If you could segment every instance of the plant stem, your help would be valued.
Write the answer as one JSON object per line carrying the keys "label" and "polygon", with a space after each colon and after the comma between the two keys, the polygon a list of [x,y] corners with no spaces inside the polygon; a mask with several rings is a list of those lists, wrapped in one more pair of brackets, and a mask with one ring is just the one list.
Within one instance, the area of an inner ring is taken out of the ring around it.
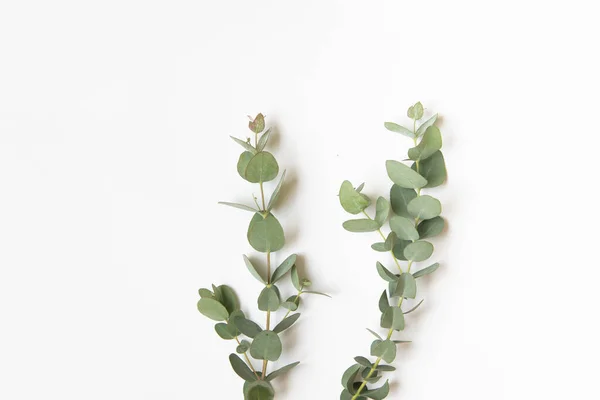
{"label": "plant stem", "polygon": [[[390,249],[389,251],[396,265],[400,272],[401,273],[403,273],[403,271],[398,260],[394,254],[393,251],[393,249]],[[385,243],[386,240],[386,238],[385,236],[382,232],[380,228],[376,230],[379,233]],[[363,210],[363,214],[369,219],[372,220],[372,218],[368,215],[366,211]]]}
{"label": "plant stem", "polygon": [[[244,352],[243,354],[245,358],[248,365],[258,380],[260,378],[257,372],[251,362],[247,354],[247,352]],[[239,346],[242,343],[240,342],[238,337],[236,335],[235,339]]]}
{"label": "plant stem", "polygon": [[[271,255],[270,251],[268,251],[266,256],[267,264],[267,282],[269,286],[271,283]],[[271,311],[267,311],[266,318],[266,331],[270,330],[271,316]],[[263,360],[262,375],[262,379],[264,380],[266,376],[266,373],[268,364],[268,360]],[[261,184],[261,193],[262,191],[262,182]],[[264,203],[264,194],[263,196],[263,205]]]}

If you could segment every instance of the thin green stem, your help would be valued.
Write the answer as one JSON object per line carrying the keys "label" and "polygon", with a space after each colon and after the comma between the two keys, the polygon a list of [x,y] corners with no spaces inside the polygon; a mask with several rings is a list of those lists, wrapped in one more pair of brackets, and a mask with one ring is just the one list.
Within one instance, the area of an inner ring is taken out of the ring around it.
{"label": "thin green stem", "polygon": [[[258,380],[260,378],[257,372],[251,362],[247,354],[247,352],[244,352],[243,355],[245,358],[248,365]],[[241,343],[238,337],[236,335],[235,339],[239,346]]]}
{"label": "thin green stem", "polygon": [[[271,254],[269,250],[266,254],[267,266],[267,284],[270,285],[271,283]],[[266,316],[266,331],[270,330],[271,320],[271,311],[267,311]],[[263,360],[262,373],[262,379],[264,380],[266,376],[267,368],[268,364],[268,360]],[[264,195],[263,197],[263,203],[264,201]]]}
{"label": "thin green stem", "polygon": [[[403,273],[403,271],[398,260],[393,252],[393,249],[390,249],[389,251],[400,273]],[[385,243],[386,239],[386,238],[380,228],[378,228],[377,231],[380,235]],[[369,219],[372,220],[372,218],[368,215],[366,211],[362,210],[363,214]]]}
{"label": "thin green stem", "polygon": [[[300,297],[300,296],[303,292],[300,290],[296,296],[294,300],[294,304],[297,302]],[[285,315],[283,319],[287,318],[292,311],[293,310],[288,310],[288,311]],[[303,288],[303,287],[304,286],[300,287]]]}

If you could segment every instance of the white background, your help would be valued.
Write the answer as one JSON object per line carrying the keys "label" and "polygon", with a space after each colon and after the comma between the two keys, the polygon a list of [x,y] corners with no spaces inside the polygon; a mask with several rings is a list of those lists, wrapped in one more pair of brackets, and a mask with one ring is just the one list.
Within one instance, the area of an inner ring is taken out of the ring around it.
{"label": "white background", "polygon": [[394,399],[598,399],[598,319],[597,203],[599,78],[597,10],[587,1],[302,1],[5,1],[0,7],[0,399],[162,399],[241,399],[241,381],[232,374],[227,358],[235,346],[216,337],[211,322],[196,312],[197,288],[227,282],[237,290],[247,311],[253,311],[260,286],[246,271],[240,254],[253,252],[244,237],[250,214],[216,205],[219,200],[248,202],[257,188],[241,180],[234,169],[240,149],[227,135],[246,136],[247,114],[265,113],[277,132],[272,149],[290,178],[278,215],[286,230],[289,242],[275,264],[293,251],[301,254],[300,266],[314,282],[314,289],[330,292],[335,298],[307,298],[300,322],[285,337],[285,355],[278,365],[301,359],[302,364],[277,384],[278,399],[334,399],[339,397],[341,374],[357,354],[367,355],[371,338],[364,328],[378,326],[377,300],[384,286],[374,269],[375,260],[391,261],[369,249],[375,234],[349,234],[340,225],[347,218],[336,197],[340,181],[367,182],[365,192],[374,197],[388,192],[385,159],[403,159],[410,141],[383,129],[385,119],[406,124],[405,108],[422,100],[428,115],[439,111],[449,176],[448,184],[430,192],[442,199],[450,230],[436,241],[434,259],[443,265],[435,275],[421,282],[420,297],[427,299],[401,337],[415,341],[399,351],[398,371],[390,375]]}

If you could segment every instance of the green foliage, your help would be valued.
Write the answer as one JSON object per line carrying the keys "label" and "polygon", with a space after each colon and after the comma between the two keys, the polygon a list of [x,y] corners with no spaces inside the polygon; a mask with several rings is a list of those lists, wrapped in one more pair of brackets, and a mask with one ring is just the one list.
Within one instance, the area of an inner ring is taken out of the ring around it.
{"label": "green foliage", "polygon": [[[396,370],[393,366],[380,364],[384,361],[390,363],[396,359],[398,345],[409,341],[393,339],[394,333],[404,331],[406,323],[406,314],[412,313],[423,303],[422,299],[410,309],[403,310],[404,300],[417,298],[417,278],[432,273],[440,266],[436,263],[412,273],[411,269],[418,263],[431,257],[434,249],[432,244],[424,239],[442,234],[446,221],[440,216],[442,209],[440,201],[428,195],[422,194],[422,189],[438,186],[445,182],[447,174],[443,155],[441,151],[442,141],[440,130],[435,124],[438,119],[437,113],[419,124],[425,113],[423,105],[419,102],[408,108],[407,115],[411,120],[410,129],[393,122],[385,122],[384,127],[412,139],[413,145],[408,151],[408,165],[401,161],[391,160],[386,161],[387,174],[393,184],[390,190],[389,201],[384,197],[377,197],[375,216],[372,220],[368,210],[370,203],[367,196],[361,193],[362,185],[355,190],[349,181],[344,181],[340,189],[340,201],[344,209],[352,214],[363,213],[367,218],[343,222],[343,227],[350,232],[376,232],[382,240],[371,245],[372,249],[383,254],[387,252],[400,273],[393,273],[380,262],[376,263],[376,271],[388,287],[379,297],[378,308],[381,313],[380,326],[388,332],[385,336],[366,328],[376,339],[371,346],[370,355],[377,358],[374,362],[363,356],[355,357],[356,363],[347,369],[342,378],[343,389],[340,396],[342,400],[384,399],[389,395],[390,386],[388,381],[376,388],[370,387],[382,379],[383,373]],[[389,234],[385,237],[386,221]]]}
{"label": "green foliage", "polygon": [[[212,284],[212,289],[203,288],[199,289],[198,310],[207,317],[217,322],[213,329],[219,337],[237,344],[235,348],[236,353],[229,356],[230,363],[235,373],[244,381],[243,394],[245,400],[273,400],[276,393],[270,381],[286,373],[296,366],[298,362],[290,364],[269,373],[269,362],[278,360],[283,352],[282,342],[279,336],[295,324],[301,314],[296,312],[301,304],[301,296],[308,294],[324,294],[319,292],[304,290],[312,284],[308,279],[300,277],[296,265],[297,255],[293,254],[284,259],[277,268],[272,271],[271,260],[274,252],[281,250],[285,244],[285,236],[283,228],[273,213],[273,209],[279,199],[285,180],[285,170],[281,175],[276,186],[267,204],[263,183],[276,179],[279,174],[279,164],[272,153],[265,150],[272,135],[270,128],[265,131],[265,117],[259,113],[248,125],[251,131],[251,138],[244,140],[233,137],[231,138],[244,149],[237,162],[237,173],[246,181],[257,184],[260,191],[260,198],[254,197],[255,207],[244,204],[225,202],[221,204],[253,213],[248,227],[247,236],[248,242],[256,251],[266,254],[266,265],[260,265],[258,261],[243,256],[244,264],[250,273],[263,287],[258,296],[257,303],[258,309],[266,313],[266,322],[263,327],[245,316],[241,309],[241,304],[233,289],[225,285],[216,286]],[[287,275],[297,292],[282,301],[280,290],[275,284],[284,281]],[[285,312],[280,321],[275,327],[271,329],[272,314],[283,308]],[[366,201],[365,208],[369,203],[368,198],[351,187],[360,201]],[[262,368],[255,367],[256,360],[262,361]]]}

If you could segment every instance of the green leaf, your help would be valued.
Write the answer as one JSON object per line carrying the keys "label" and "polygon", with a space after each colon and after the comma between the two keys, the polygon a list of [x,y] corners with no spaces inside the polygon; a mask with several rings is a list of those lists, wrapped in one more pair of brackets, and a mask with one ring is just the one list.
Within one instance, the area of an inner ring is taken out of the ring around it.
{"label": "green leaf", "polygon": [[427,195],[423,195],[417,197],[411,201],[408,205],[408,210],[411,215],[415,218],[425,220],[431,219],[440,215],[442,210],[440,201],[431,196]]}
{"label": "green leaf", "polygon": [[436,126],[430,126],[425,132],[420,142],[417,146],[412,148],[408,150],[408,155],[410,159],[415,161],[424,160],[428,158],[433,155],[436,151],[440,150],[442,146],[442,139],[441,134],[439,130]]}
{"label": "green leaf", "polygon": [[388,307],[382,315],[381,320],[381,326],[382,328],[398,330],[398,331],[403,330],[405,325],[404,320],[404,315],[400,307]]}
{"label": "green leaf", "polygon": [[380,340],[382,340],[382,337],[378,334],[372,330],[368,328],[366,328],[369,332]]}
{"label": "green leaf", "polygon": [[237,165],[237,169],[238,173],[243,179],[247,180],[245,174],[247,166],[250,161],[254,156],[253,152],[245,151],[240,156]]}
{"label": "green leaf", "polygon": [[238,330],[245,335],[251,338],[255,338],[262,330],[259,325],[252,321],[243,317],[236,317],[233,321]]}
{"label": "green leaf", "polygon": [[244,400],[273,400],[275,395],[274,389],[270,383],[262,380],[258,380],[253,382],[246,382],[244,385]]}
{"label": "green leaf", "polygon": [[352,393],[354,393],[355,392],[353,386],[353,385],[359,372],[361,368],[362,367],[358,364],[354,364],[345,371],[342,377],[342,378],[341,382],[343,387]]}
{"label": "green leaf", "polygon": [[367,207],[369,206],[370,202],[369,198],[365,195],[360,193],[354,188],[350,182],[346,180],[342,184],[340,188],[339,195],[339,199],[342,206],[346,211],[352,214],[357,214],[363,211]]}
{"label": "green leaf", "polygon": [[432,254],[434,249],[433,245],[429,242],[425,241],[416,241],[406,246],[404,250],[404,255],[407,260],[418,262],[423,261],[429,258]]}
{"label": "green leaf", "polygon": [[386,309],[390,307],[389,301],[386,291],[384,290],[379,300],[379,301],[378,305],[381,312],[384,313]]}
{"label": "green leaf", "polygon": [[292,267],[291,274],[291,280],[294,287],[299,291],[303,290],[302,289],[302,287],[300,283],[300,279],[298,273],[297,268],[295,265]]}
{"label": "green leaf", "polygon": [[251,154],[255,154],[257,151],[248,141],[244,141],[235,137],[231,136],[230,136],[235,142],[239,144],[247,151],[253,153]]}
{"label": "green leaf", "polygon": [[386,167],[389,178],[396,184],[404,188],[419,188],[423,187],[427,184],[427,180],[422,176],[418,173],[406,165],[400,162],[393,160],[388,160],[386,163]]}
{"label": "green leaf", "polygon": [[438,216],[431,219],[425,220],[418,224],[417,230],[421,239],[432,237],[439,235],[443,230],[445,226],[445,222],[443,218]]}
{"label": "green leaf", "polygon": [[284,170],[276,187],[272,194],[267,206],[267,211],[269,211],[273,208],[276,203],[277,200],[286,175],[286,170]]}
{"label": "green leaf", "polygon": [[246,381],[251,382],[258,380],[255,375],[244,361],[237,355],[233,353],[229,355],[229,360],[232,367],[236,374],[241,378]]}
{"label": "green leaf", "polygon": [[265,127],[265,122],[263,113],[259,113],[254,119],[249,122],[249,127],[251,131],[257,134],[263,131]]}
{"label": "green leaf", "polygon": [[228,319],[229,313],[225,307],[221,303],[216,300],[209,298],[201,298],[198,302],[197,306],[199,311],[204,315],[213,320],[218,321],[224,321]]}
{"label": "green leaf", "polygon": [[273,332],[277,333],[281,333],[282,332],[290,327],[297,321],[301,314],[297,313],[287,317],[277,324],[273,330]]}
{"label": "green leaf", "polygon": [[377,271],[381,278],[385,280],[385,281],[392,282],[397,280],[397,279],[396,275],[391,272],[387,269],[379,262],[377,262],[376,265]]}
{"label": "green leaf", "polygon": [[438,269],[440,265],[439,263],[435,263],[425,268],[418,271],[413,274],[414,278],[417,278],[432,273]]}
{"label": "green leaf", "polygon": [[226,202],[218,202],[218,204],[224,205],[240,209],[247,211],[254,212],[256,212],[259,211],[254,208],[243,204],[242,204]]}
{"label": "green leaf", "polygon": [[398,280],[398,282],[393,293],[392,292],[392,297],[415,298],[417,289],[416,284],[415,278],[409,273],[405,272],[406,273],[401,274]]}
{"label": "green leaf", "polygon": [[271,283],[275,283],[276,282],[284,276],[294,265],[296,261],[297,256],[296,254],[292,254],[283,261],[280,265],[274,272],[271,279]]}
{"label": "green leaf", "polygon": [[363,392],[364,396],[374,400],[382,400],[388,396],[390,388],[389,387],[389,381],[386,381],[384,385],[377,389],[368,390]]}
{"label": "green leaf", "polygon": [[326,297],[331,298],[331,296],[327,294],[321,292],[313,291],[304,291],[301,293],[312,294],[324,296]]}
{"label": "green leaf", "polygon": [[370,368],[371,368],[373,364],[366,358],[361,356],[358,356],[353,359],[357,362],[357,363],[365,367]]}
{"label": "green leaf", "polygon": [[377,199],[376,206],[376,214],[374,220],[381,226],[385,223],[389,215],[390,207],[390,203],[384,197],[380,197]]}
{"label": "green leaf", "polygon": [[407,112],[407,116],[412,119],[417,120],[421,119],[423,116],[423,112],[424,110],[422,104],[418,101],[416,104],[410,107],[409,108]]}
{"label": "green leaf", "polygon": [[224,305],[230,315],[233,312],[240,309],[240,305],[237,296],[232,288],[226,285],[219,286],[220,296],[219,301]]}
{"label": "green leaf", "polygon": [[259,296],[257,301],[259,310],[264,311],[276,311],[279,307],[281,302],[280,299],[279,292],[276,286],[266,286],[261,292]]}
{"label": "green leaf", "polygon": [[247,268],[252,275],[253,276],[260,282],[264,284],[268,283],[266,281],[260,274],[253,265],[249,259],[246,255],[243,255],[244,261]]}
{"label": "green leaf", "polygon": [[[419,163],[419,173],[428,181],[424,188],[431,188],[439,186],[445,182],[447,174],[444,158],[441,151],[438,151],[430,157],[424,160]],[[413,165],[411,169],[416,170],[416,165]]]}
{"label": "green leaf", "polygon": [[405,315],[414,311],[422,304],[424,300],[421,300],[417,305],[405,312],[404,313]]}
{"label": "green leaf", "polygon": [[270,128],[264,133],[263,133],[258,142],[257,147],[258,152],[259,152],[263,151],[269,139],[271,133],[271,129]]}
{"label": "green leaf", "polygon": [[390,200],[392,209],[395,214],[400,216],[409,217],[410,215],[407,209],[408,204],[418,195],[414,189],[404,188],[395,184],[394,184],[390,191]]}
{"label": "green leaf", "polygon": [[220,337],[225,340],[233,340],[236,336],[235,328],[234,328],[229,325],[225,323],[219,323],[215,325],[215,330],[216,332],[219,336]]}
{"label": "green leaf", "polygon": [[389,363],[393,362],[396,356],[396,346],[394,342],[390,340],[386,340],[382,341],[381,340],[377,340],[372,343],[371,348],[371,355],[377,357],[381,357],[385,362]]}
{"label": "green leaf", "polygon": [[245,170],[245,179],[253,183],[267,182],[276,178],[279,172],[279,167],[277,161],[271,153],[263,151],[253,156],[253,157],[248,163]]}
{"label": "green leaf", "polygon": [[343,226],[345,230],[352,232],[371,232],[376,231],[382,226],[378,222],[373,220],[367,219],[354,219],[343,222]]}
{"label": "green leaf", "polygon": [[399,239],[406,240],[410,240],[412,241],[420,239],[418,233],[414,225],[414,221],[412,221],[405,217],[401,216],[393,216],[390,220],[389,226]]}
{"label": "green leaf", "polygon": [[276,218],[269,212],[265,218],[261,213],[256,213],[250,223],[247,236],[250,244],[256,250],[263,253],[270,252],[274,252],[280,250],[285,245],[285,238],[282,226]]}
{"label": "green leaf", "polygon": [[292,369],[300,363],[301,362],[295,362],[290,364],[289,364],[279,369],[274,371],[267,375],[266,380],[267,381],[271,381],[276,378],[286,373]]}
{"label": "green leaf", "polygon": [[408,245],[413,242],[410,241],[398,239],[395,244],[393,249],[393,253],[395,257],[399,260],[407,261],[405,260],[407,260],[404,255],[404,251],[407,245],[408,247]]}
{"label": "green leaf", "polygon": [[372,244],[371,247],[374,250],[380,252],[385,252],[390,251],[386,248],[386,244],[383,242],[379,242]]}
{"label": "green leaf", "polygon": [[438,114],[436,114],[419,126],[416,133],[418,137],[422,136],[429,127],[434,125],[438,117]]}
{"label": "green leaf", "polygon": [[282,345],[281,341],[275,332],[266,330],[259,333],[254,339],[251,345],[250,353],[254,359],[261,360],[277,361],[282,353]]}
{"label": "green leaf", "polygon": [[377,368],[378,371],[387,372],[391,372],[396,370],[396,368],[390,365],[385,365],[380,364]]}
{"label": "green leaf", "polygon": [[246,340],[242,340],[238,346],[237,345],[236,352],[239,354],[243,354],[245,353],[249,350],[251,343]]}
{"label": "green leaf", "polygon": [[241,333],[237,327],[235,323],[236,318],[240,317],[245,319],[245,315],[242,311],[238,309],[230,314],[229,318],[227,322],[229,326],[230,331],[232,332],[234,336],[239,336]]}
{"label": "green leaf", "polygon": [[414,133],[410,130],[402,126],[392,122],[385,122],[384,125],[387,130],[394,132],[399,133],[412,139],[415,137]]}
{"label": "green leaf", "polygon": [[199,294],[201,298],[208,298],[215,299],[214,294],[209,290],[204,288],[200,288],[202,289],[199,289]]}
{"label": "green leaf", "polygon": [[396,234],[393,231],[388,234],[388,235],[385,242],[385,246],[386,250],[391,251],[394,247],[398,238]]}

